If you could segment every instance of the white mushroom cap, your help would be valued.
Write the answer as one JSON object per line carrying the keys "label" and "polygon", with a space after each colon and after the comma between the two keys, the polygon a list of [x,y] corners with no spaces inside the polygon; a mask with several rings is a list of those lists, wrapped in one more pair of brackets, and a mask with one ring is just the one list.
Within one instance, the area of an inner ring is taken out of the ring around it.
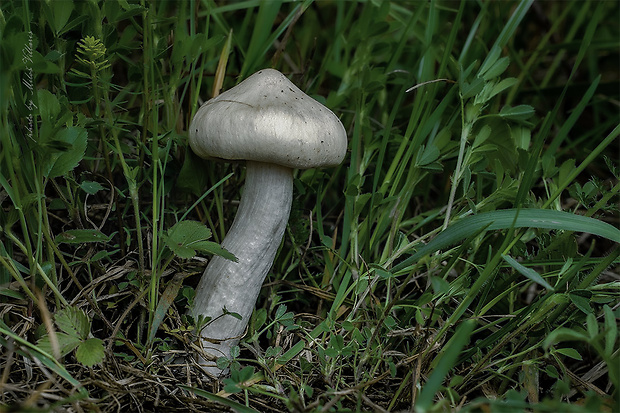
{"label": "white mushroom cap", "polygon": [[252,75],[236,86],[205,103],[197,112],[190,126],[189,143],[195,153],[204,158],[212,157],[230,160],[245,160],[277,164],[295,169],[302,169],[340,165],[346,153],[347,141],[346,132],[342,124],[333,112],[303,92],[281,73],[273,69],[263,69]]}

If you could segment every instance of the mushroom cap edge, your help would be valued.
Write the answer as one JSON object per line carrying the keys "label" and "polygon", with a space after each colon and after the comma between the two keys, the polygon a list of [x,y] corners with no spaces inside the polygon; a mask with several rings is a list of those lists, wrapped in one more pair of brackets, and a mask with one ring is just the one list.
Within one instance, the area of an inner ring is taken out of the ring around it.
{"label": "mushroom cap edge", "polygon": [[340,165],[346,153],[347,143],[346,132],[341,122],[332,111],[307,95],[282,74],[275,69],[262,69],[234,87],[207,102],[199,108],[191,123],[189,137],[190,145],[196,154],[204,158],[218,158],[230,160],[246,160],[278,164],[292,168],[302,169]]}

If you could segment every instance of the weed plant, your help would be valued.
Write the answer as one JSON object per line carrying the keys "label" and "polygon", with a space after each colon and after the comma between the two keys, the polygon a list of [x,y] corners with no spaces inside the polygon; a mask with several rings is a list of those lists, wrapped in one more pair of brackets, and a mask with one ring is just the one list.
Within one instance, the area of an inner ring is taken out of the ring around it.
{"label": "weed plant", "polygon": [[[619,103],[619,3],[611,1],[556,2],[354,1],[156,1],[4,1],[0,5],[0,386],[2,411],[298,411],[379,411],[552,412],[619,411],[620,361],[618,341],[619,293],[618,167]],[[331,170],[296,172],[293,210],[285,238],[241,344],[223,364],[231,373],[220,382],[203,376],[191,356],[200,351],[192,335],[197,323],[186,315],[197,283],[210,255],[224,253],[218,246],[232,222],[244,180],[243,165],[197,159],[187,145],[187,127],[200,104],[264,67],[276,68],[339,116],[348,132],[349,150],[344,164]]]}

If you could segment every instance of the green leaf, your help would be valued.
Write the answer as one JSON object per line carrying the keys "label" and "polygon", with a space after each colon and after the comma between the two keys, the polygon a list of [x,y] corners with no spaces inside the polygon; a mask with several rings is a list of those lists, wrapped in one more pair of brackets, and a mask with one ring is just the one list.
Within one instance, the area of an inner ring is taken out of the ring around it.
{"label": "green leaf", "polygon": [[465,82],[460,85],[462,98],[467,99],[474,96],[480,92],[481,92],[485,84],[485,80],[477,76],[471,83]]}
{"label": "green leaf", "polygon": [[557,378],[559,377],[559,373],[556,367],[552,365],[548,365],[545,367],[545,371],[550,377],[558,379]]}
{"label": "green leaf", "polygon": [[528,119],[534,115],[534,108],[529,105],[519,105],[514,107],[506,106],[501,109],[499,116],[505,119],[517,121],[523,121]]}
{"label": "green leaf", "polygon": [[543,279],[537,272],[530,268],[524,266],[511,257],[507,255],[502,255],[502,258],[512,267],[520,273],[529,279],[539,284],[550,291],[554,291],[554,288]]}
{"label": "green leaf", "polygon": [[593,312],[587,315],[586,320],[587,331],[590,338],[591,339],[596,339],[599,333],[599,328],[598,323],[596,317]]}
{"label": "green leaf", "polygon": [[[58,342],[59,349],[61,358],[63,357],[75,349],[82,341],[79,337],[61,332],[57,332],[55,335]],[[52,348],[50,336],[46,336],[37,341],[37,347],[42,351],[50,354],[54,354],[53,348]]]}
{"label": "green leaf", "polygon": [[234,262],[239,262],[235,255],[231,253],[227,250],[222,247],[218,244],[214,242],[208,241],[200,241],[202,242],[197,242],[191,245],[196,250],[207,254],[216,255],[220,256]]}
{"label": "green leaf", "polygon": [[423,166],[428,165],[435,161],[440,157],[440,151],[434,144],[430,144],[425,147],[424,145],[421,146],[421,150],[418,154],[416,161],[416,166]]}
{"label": "green leaf", "polygon": [[237,382],[230,378],[227,378],[223,380],[224,387],[224,391],[228,393],[233,394],[240,393],[243,389],[239,386]]}
{"label": "green leaf", "polygon": [[239,373],[239,382],[241,383],[246,382],[250,380],[254,374],[254,367],[252,366],[247,366],[240,370]]}
{"label": "green leaf", "polygon": [[69,127],[57,133],[54,138],[57,141],[67,144],[67,149],[63,151],[51,153],[46,161],[46,165],[44,168],[47,177],[52,178],[63,175],[75,168],[83,158],[86,150],[88,133],[84,128],[76,127]]}
{"label": "green leaf", "polygon": [[589,314],[593,312],[593,308],[590,305],[590,299],[592,296],[592,292],[585,290],[576,290],[569,293],[569,297],[572,303],[578,308],[585,313]]}
{"label": "green leaf", "polygon": [[510,62],[509,57],[504,57],[497,60],[488,70],[488,71],[482,74],[483,78],[487,81],[499,76],[506,70]]}
{"label": "green leaf", "polygon": [[74,7],[74,2],[71,0],[55,0],[49,3],[52,9],[53,19],[53,30],[58,34],[64,27],[67,23],[72,12]]}
{"label": "green leaf", "polygon": [[208,181],[207,170],[205,167],[204,161],[201,159],[190,150],[186,151],[184,162],[177,177],[176,184],[179,188],[192,193],[197,196],[199,196],[203,193]]}
{"label": "green leaf", "polygon": [[53,122],[56,118],[60,111],[60,104],[57,98],[52,93],[47,90],[43,89],[39,89],[37,94],[39,113],[43,122]]}
{"label": "green leaf", "polygon": [[12,290],[8,288],[0,288],[0,295],[1,295],[12,298],[18,300],[26,300],[26,296],[21,293],[17,291]]}
{"label": "green leaf", "polygon": [[490,136],[492,131],[492,128],[487,124],[486,124],[482,126],[480,130],[477,134],[472,145],[472,148],[476,148],[483,144]]}
{"label": "green leaf", "polygon": [[86,339],[90,332],[90,320],[84,311],[75,307],[67,307],[57,312],[54,317],[55,322],[59,329],[68,334],[82,339]]}
{"label": "green leaf", "polygon": [[102,340],[95,338],[89,338],[81,343],[78,347],[76,353],[76,357],[79,362],[86,366],[92,366],[99,363],[103,361],[105,355],[104,348]]}
{"label": "green leaf", "polygon": [[105,189],[102,185],[97,182],[91,181],[85,181],[80,184],[80,188],[87,193],[91,195],[93,195],[99,191]]}
{"label": "green leaf", "polygon": [[615,344],[618,338],[618,326],[614,315],[611,309],[608,305],[604,305],[603,309],[605,317],[604,323],[605,327],[605,346],[604,350],[605,354],[609,357],[611,356],[616,347]]}
{"label": "green leaf", "polygon": [[589,338],[584,332],[578,331],[569,328],[561,327],[549,333],[543,344],[543,349],[547,349],[553,344],[565,341],[583,341],[587,342]]}
{"label": "green leaf", "polygon": [[287,307],[285,304],[280,304],[282,305],[279,305],[276,311],[275,318],[277,320],[281,318],[286,313]]}
{"label": "green leaf", "polygon": [[501,53],[501,47],[492,47],[485,59],[478,72],[478,76],[482,76],[496,64],[498,60]]}
{"label": "green leaf", "polygon": [[235,256],[217,244],[206,240],[211,237],[211,231],[202,223],[195,221],[180,221],[168,230],[168,234],[165,238],[165,244],[175,255],[181,258],[188,259],[194,257],[198,251],[219,255],[231,260],[237,261]]}
{"label": "green leaf", "polygon": [[490,93],[489,98],[491,98],[516,84],[519,80],[515,78],[507,78],[502,80],[493,87],[491,92]]}
{"label": "green leaf", "polygon": [[484,73],[495,64],[500,55],[501,51],[512,37],[530,8],[534,0],[527,0],[519,2],[515,7],[515,10],[506,24],[504,24],[503,28],[482,65],[479,73]]}
{"label": "green leaf", "polygon": [[79,229],[75,230],[69,230],[62,233],[55,237],[55,243],[58,244],[65,243],[70,244],[78,244],[90,242],[106,242],[110,241],[111,237],[106,235],[99,231],[94,229]]}
{"label": "green leaf", "polygon": [[571,348],[562,348],[560,349],[556,349],[556,353],[557,352],[573,359],[577,360],[581,360],[583,359],[581,355],[575,349]]}
{"label": "green leaf", "polygon": [[30,358],[34,355],[50,370],[66,380],[78,390],[78,392],[88,398],[88,393],[84,388],[83,384],[68,373],[64,367],[58,361],[54,359],[51,353],[43,351],[42,349],[13,332],[11,328],[0,318],[0,345],[6,348],[9,346],[7,337],[20,345],[15,346],[15,352],[25,358]]}
{"label": "green leaf", "polygon": [[431,276],[431,283],[433,290],[435,294],[445,294],[449,293],[450,289],[450,284],[444,279],[440,277],[435,276]]}
{"label": "green leaf", "polygon": [[235,359],[235,358],[239,357],[240,353],[240,347],[236,345],[237,346],[233,346],[230,351],[231,358]]}

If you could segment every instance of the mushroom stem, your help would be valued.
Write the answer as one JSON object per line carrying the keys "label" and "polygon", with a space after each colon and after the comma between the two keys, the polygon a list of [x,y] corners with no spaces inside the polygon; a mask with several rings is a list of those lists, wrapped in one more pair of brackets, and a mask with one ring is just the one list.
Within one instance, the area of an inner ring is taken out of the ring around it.
{"label": "mushroom stem", "polygon": [[[208,265],[197,287],[193,306],[191,311],[195,320],[200,315],[211,317],[212,321],[200,333],[202,345],[205,352],[216,357],[230,357],[230,349],[238,343],[244,333],[264,280],[272,265],[283,236],[289,217],[292,199],[293,185],[292,169],[274,164],[248,161],[247,166],[245,187],[235,219],[229,231],[223,241],[222,246],[239,258],[237,263],[215,255]],[[206,372],[216,376],[221,374],[214,361],[200,360],[200,364]],[[228,312],[238,313],[243,318],[240,320],[228,314],[222,316],[224,306]]]}

